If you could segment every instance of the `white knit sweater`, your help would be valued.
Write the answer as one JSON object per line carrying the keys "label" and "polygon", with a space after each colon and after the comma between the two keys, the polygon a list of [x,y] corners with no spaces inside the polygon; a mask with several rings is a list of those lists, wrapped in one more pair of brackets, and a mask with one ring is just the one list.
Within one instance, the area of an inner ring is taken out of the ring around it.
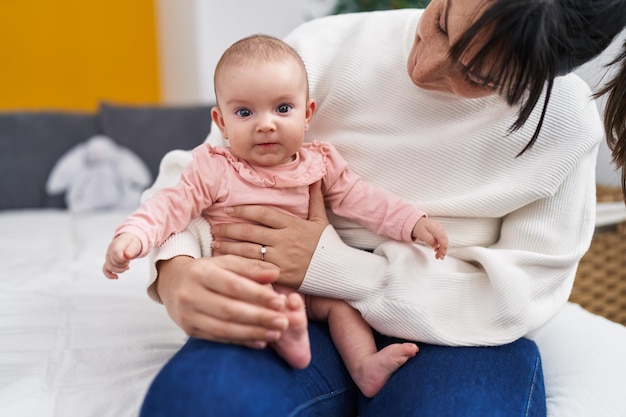
{"label": "white knit sweater", "polygon": [[[382,239],[336,216],[323,234],[302,285],[302,292],[345,299],[362,313],[366,320],[382,333],[418,341],[449,345],[495,345],[513,341],[547,322],[568,300],[578,262],[588,247],[593,231],[595,215],[595,160],[602,127],[587,84],[574,75],[557,79],[541,134],[533,148],[516,158],[536,129],[540,105],[522,130],[506,135],[518,110],[509,108],[501,97],[464,99],[418,89],[407,76],[406,62],[420,14],[416,9],[333,16],[309,22],[296,29],[286,39],[302,56],[308,69],[312,95],[319,104],[308,138],[333,142],[352,168],[367,180],[415,203],[444,225],[450,237],[451,252],[444,261],[436,261],[427,247]],[[207,225],[197,221],[189,232],[172,237],[154,257],[163,260],[180,253],[199,257],[203,252],[196,239],[202,235],[205,249],[211,244]],[[156,187],[171,183],[188,159],[188,154],[176,152],[166,155]],[[219,145],[217,128],[208,140]],[[375,248],[374,254],[350,247]],[[148,291],[156,299],[153,287]]]}

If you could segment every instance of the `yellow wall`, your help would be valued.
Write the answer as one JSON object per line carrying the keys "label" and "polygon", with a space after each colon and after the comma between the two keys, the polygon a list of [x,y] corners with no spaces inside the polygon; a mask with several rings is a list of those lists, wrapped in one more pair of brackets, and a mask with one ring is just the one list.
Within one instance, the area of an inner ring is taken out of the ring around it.
{"label": "yellow wall", "polygon": [[158,103],[160,98],[157,49],[155,0],[0,0],[0,109],[60,109],[93,110],[101,100],[123,103]]}

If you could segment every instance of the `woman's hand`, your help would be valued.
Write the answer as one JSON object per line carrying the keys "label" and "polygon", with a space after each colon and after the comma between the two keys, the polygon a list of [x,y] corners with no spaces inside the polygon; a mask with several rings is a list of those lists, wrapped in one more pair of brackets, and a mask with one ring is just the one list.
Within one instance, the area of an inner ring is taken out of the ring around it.
{"label": "woman's hand", "polygon": [[157,291],[172,320],[190,336],[225,343],[231,343],[256,348],[263,348],[270,342],[277,341],[288,324],[287,317],[279,311],[285,308],[285,296],[275,292],[269,284],[277,279],[280,270],[273,264],[230,255],[196,259],[184,256],[180,256],[158,263],[159,273],[157,283]]}
{"label": "woman's hand", "polygon": [[213,247],[220,253],[237,255],[257,260],[261,259],[261,247],[265,245],[266,249],[263,259],[268,263],[272,263],[280,268],[280,278],[277,282],[296,289],[301,285],[320,237],[324,229],[329,223],[327,218],[320,182],[310,186],[309,219],[305,220],[263,206],[253,205],[229,208],[227,212],[232,216],[258,223],[261,225],[254,225],[243,223],[222,224],[212,230],[215,237],[230,239],[235,241],[222,241],[214,242]]}

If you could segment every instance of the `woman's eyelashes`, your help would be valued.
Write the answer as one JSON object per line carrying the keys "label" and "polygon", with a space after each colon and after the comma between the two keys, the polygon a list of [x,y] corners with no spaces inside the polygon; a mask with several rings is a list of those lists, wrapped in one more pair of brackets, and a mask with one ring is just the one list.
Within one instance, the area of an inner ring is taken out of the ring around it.
{"label": "woman's eyelashes", "polygon": [[465,75],[464,79],[466,83],[473,87],[480,88],[485,88],[486,86],[484,84],[473,79],[472,75],[469,73],[465,73]]}
{"label": "woman's eyelashes", "polygon": [[498,86],[493,82],[487,80],[489,79],[484,79],[475,75],[470,72],[465,72],[465,82],[474,87],[496,91]]}
{"label": "woman's eyelashes", "polygon": [[444,36],[447,36],[447,32],[444,29],[441,23],[441,20],[442,16],[440,12],[439,14],[437,14],[435,21],[435,25],[437,32]]}

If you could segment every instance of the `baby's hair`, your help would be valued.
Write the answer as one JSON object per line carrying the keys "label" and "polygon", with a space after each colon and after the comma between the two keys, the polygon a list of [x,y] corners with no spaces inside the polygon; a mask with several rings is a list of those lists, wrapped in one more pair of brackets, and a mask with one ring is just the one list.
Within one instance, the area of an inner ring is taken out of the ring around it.
{"label": "baby's hair", "polygon": [[289,45],[283,41],[275,37],[264,34],[254,34],[239,40],[232,44],[222,55],[217,64],[214,75],[214,86],[217,87],[219,77],[222,71],[227,67],[248,65],[260,62],[279,62],[291,57],[300,65],[305,76],[307,92],[308,95],[308,78],[305,65],[299,54]]}
{"label": "baby's hair", "polygon": [[526,123],[545,90],[540,119],[531,139],[518,156],[530,149],[537,139],[544,120],[555,78],[568,73],[601,53],[626,25],[626,6],[622,0],[487,0],[487,9],[453,46],[450,54],[452,59],[459,60],[475,42],[485,44],[472,58],[467,66],[467,72],[484,75],[484,85],[494,85],[509,104],[520,106],[517,119],[511,127],[510,131],[516,131]]}

